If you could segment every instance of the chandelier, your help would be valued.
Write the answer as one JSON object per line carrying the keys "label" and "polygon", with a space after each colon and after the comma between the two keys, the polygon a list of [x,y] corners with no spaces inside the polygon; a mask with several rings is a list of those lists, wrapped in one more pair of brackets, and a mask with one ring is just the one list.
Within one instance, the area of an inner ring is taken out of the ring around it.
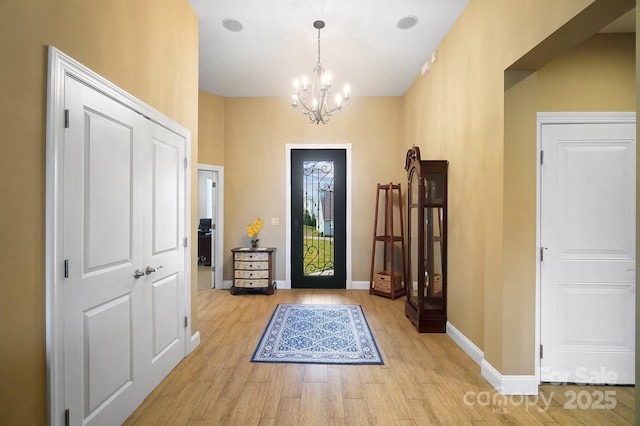
{"label": "chandelier", "polygon": [[323,124],[327,123],[333,114],[342,110],[350,100],[349,96],[350,86],[345,84],[342,94],[335,95],[335,101],[331,102],[330,98],[332,86],[331,81],[332,78],[330,73],[326,72],[321,63],[320,54],[320,31],[325,25],[324,21],[318,20],[313,23],[314,28],[318,29],[318,60],[314,70],[314,76],[313,81],[309,81],[305,75],[300,79],[295,79],[293,84],[294,88],[293,99],[291,105],[293,109],[297,109],[309,118],[310,123]]}

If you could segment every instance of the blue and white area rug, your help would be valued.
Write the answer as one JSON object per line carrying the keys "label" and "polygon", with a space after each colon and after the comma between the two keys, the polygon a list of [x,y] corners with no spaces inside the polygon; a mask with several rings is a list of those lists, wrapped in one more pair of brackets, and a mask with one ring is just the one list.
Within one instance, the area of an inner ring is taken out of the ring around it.
{"label": "blue and white area rug", "polygon": [[252,357],[252,362],[339,364],[384,364],[360,305],[278,304]]}

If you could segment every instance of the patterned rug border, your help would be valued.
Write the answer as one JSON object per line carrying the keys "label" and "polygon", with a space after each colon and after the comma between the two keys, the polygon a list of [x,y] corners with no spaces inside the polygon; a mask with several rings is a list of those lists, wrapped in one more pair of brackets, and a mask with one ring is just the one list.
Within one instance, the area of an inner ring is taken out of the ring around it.
{"label": "patterned rug border", "polygon": [[[264,330],[256,348],[251,358],[251,362],[271,363],[288,363],[311,364],[353,365],[384,365],[383,359],[365,315],[361,305],[353,304],[278,304],[274,310]],[[272,333],[274,326],[274,319],[279,315],[279,311],[284,308],[288,310],[297,306],[310,306],[323,308],[340,307],[356,308],[358,316],[360,317],[364,326],[366,334],[372,354],[371,358],[358,357],[357,359],[327,359],[325,356],[320,359],[306,358],[297,359],[285,358],[265,358],[263,352],[268,340],[264,338],[268,333]]]}

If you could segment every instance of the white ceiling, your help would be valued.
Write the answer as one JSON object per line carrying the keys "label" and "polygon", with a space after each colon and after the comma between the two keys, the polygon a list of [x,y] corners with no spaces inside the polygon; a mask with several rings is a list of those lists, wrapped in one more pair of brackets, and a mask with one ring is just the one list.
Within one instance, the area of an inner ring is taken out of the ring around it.
{"label": "white ceiling", "polygon": [[[317,61],[317,30],[313,28],[313,21],[324,20],[327,26],[321,31],[321,59],[323,66],[333,74],[334,86],[341,87],[346,82],[350,83],[352,96],[400,96],[405,93],[470,0],[188,0],[199,18],[199,85],[201,90],[225,97],[247,97],[290,96],[294,77],[311,74]],[[417,25],[409,29],[398,29],[397,22],[408,16],[415,16],[418,20]],[[243,27],[242,31],[234,32],[223,28],[222,21],[229,18],[239,21]]]}

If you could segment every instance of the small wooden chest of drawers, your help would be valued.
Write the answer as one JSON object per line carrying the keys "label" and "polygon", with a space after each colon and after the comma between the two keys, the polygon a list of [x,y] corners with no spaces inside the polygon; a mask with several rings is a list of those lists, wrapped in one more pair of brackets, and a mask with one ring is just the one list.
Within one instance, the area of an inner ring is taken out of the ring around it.
{"label": "small wooden chest of drawers", "polygon": [[231,289],[231,294],[235,295],[244,290],[250,290],[255,289],[264,291],[267,294],[273,294],[274,290],[275,268],[275,248],[232,248],[234,273],[233,285]]}

